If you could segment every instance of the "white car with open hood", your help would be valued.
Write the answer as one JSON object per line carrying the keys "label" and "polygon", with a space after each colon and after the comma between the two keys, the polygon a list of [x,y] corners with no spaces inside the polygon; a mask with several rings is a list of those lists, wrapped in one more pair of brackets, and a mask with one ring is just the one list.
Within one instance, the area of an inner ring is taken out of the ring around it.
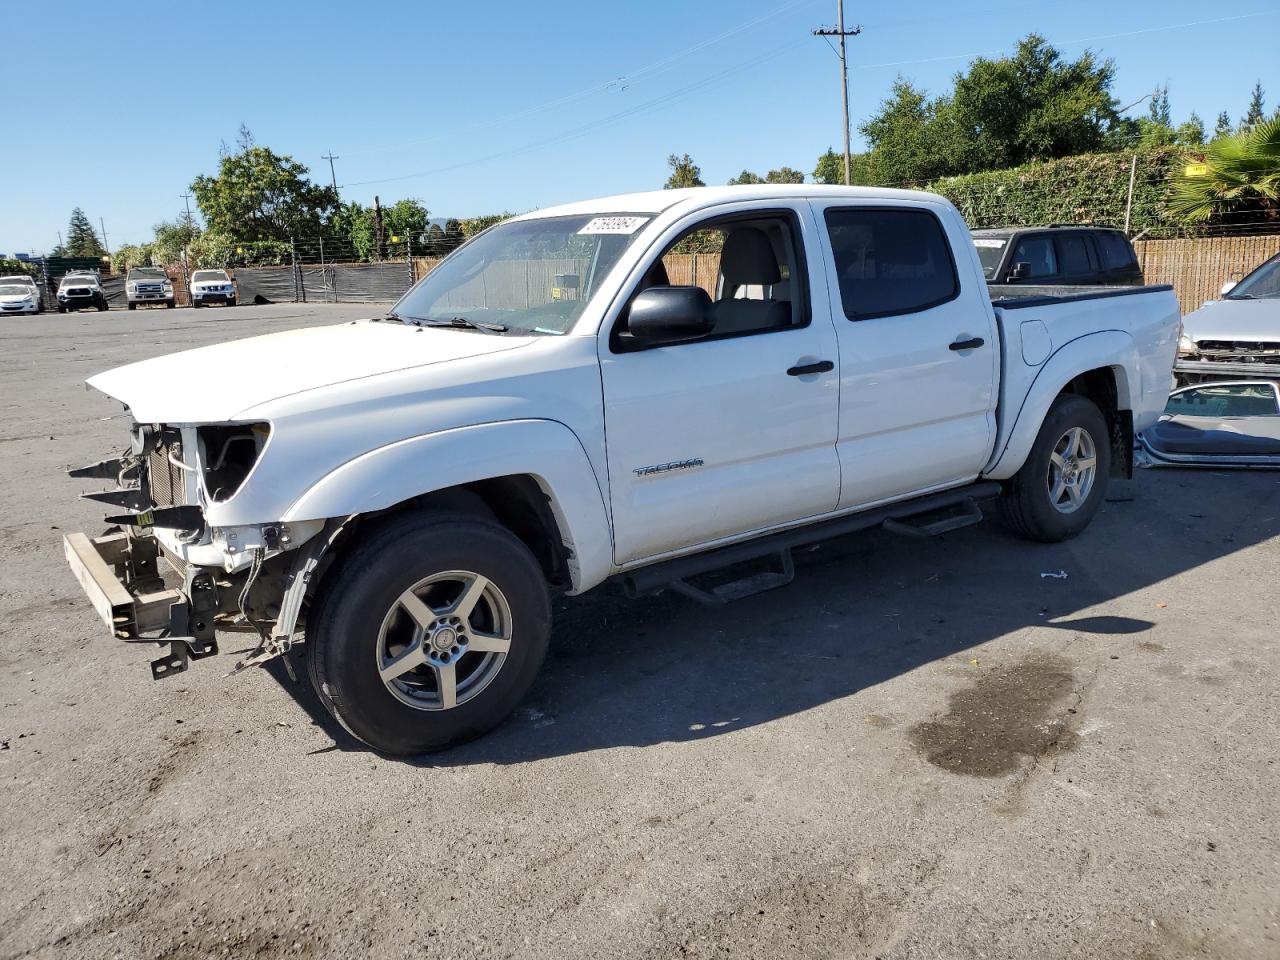
{"label": "white car with open hood", "polygon": [[1185,317],[1175,370],[1176,377],[1183,384],[1256,378],[1280,379],[1280,254],[1276,254],[1239,281],[1224,284],[1221,299],[1207,302]]}
{"label": "white car with open hood", "polygon": [[[947,200],[927,193],[859,188],[766,185],[662,191],[570,204],[507,220],[463,244],[382,317],[225,343],[98,373],[89,383],[125,403],[134,420],[124,453],[71,474],[118,482],[118,488],[87,495],[109,505],[123,533],[66,537],[67,559],[115,635],[169,645],[152,670],[160,678],[218,651],[215,630],[249,631],[259,642],[245,666],[285,653],[300,639],[317,695],[345,727],[378,750],[402,755],[443,748],[493,728],[527,691],[548,646],[553,592],[579,594],[613,578],[635,594],[670,588],[712,603],[788,582],[793,547],[875,525],[920,536],[978,521],[984,501],[999,500],[1013,528],[1033,539],[1055,541],[1080,533],[1100,508],[1108,478],[1131,471],[1134,436],[1163,411],[1177,339],[1178,305],[1169,287],[1041,290],[992,301],[965,223]],[[704,572],[774,556],[781,571],[710,589],[690,581]],[[719,247],[718,266],[701,286],[682,284],[690,236]],[[182,582],[161,582],[160,564]]]}

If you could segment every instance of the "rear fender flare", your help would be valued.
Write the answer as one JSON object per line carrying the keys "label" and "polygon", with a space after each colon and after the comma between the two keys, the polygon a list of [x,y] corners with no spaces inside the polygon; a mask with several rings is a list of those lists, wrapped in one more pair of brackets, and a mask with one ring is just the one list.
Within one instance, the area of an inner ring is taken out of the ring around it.
{"label": "rear fender flare", "polygon": [[612,537],[602,489],[577,434],[560,422],[547,420],[514,420],[451,429],[401,440],[368,452],[331,471],[293,502],[281,520],[285,522],[336,518],[385,510],[424,494],[482,480],[519,475],[532,476],[548,499],[565,545],[570,552],[571,593],[579,593],[603,581],[612,571]]}
{"label": "rear fender flare", "polygon": [[1118,409],[1133,410],[1140,400],[1142,387],[1130,371],[1141,371],[1141,360],[1133,337],[1125,331],[1109,330],[1086,335],[1065,344],[1053,353],[1040,368],[1009,428],[983,474],[990,479],[1006,479],[1013,476],[1024,464],[1054,400],[1074,378],[1090,370],[1109,368],[1115,377]]}

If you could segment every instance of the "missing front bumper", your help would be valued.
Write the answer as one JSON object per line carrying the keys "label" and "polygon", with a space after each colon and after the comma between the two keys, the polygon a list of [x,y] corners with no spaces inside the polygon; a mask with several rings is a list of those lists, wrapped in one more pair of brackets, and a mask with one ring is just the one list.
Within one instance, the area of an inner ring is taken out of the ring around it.
{"label": "missing front bumper", "polygon": [[185,571],[183,589],[167,588],[159,572],[160,547],[154,536],[114,532],[93,539],[82,533],[64,535],[64,550],[67,562],[99,616],[116,639],[132,642],[154,642],[169,645],[169,654],[151,663],[154,679],[187,670],[188,660],[212,656],[218,652],[214,631],[214,619],[218,610],[217,588],[210,572],[192,569]]}

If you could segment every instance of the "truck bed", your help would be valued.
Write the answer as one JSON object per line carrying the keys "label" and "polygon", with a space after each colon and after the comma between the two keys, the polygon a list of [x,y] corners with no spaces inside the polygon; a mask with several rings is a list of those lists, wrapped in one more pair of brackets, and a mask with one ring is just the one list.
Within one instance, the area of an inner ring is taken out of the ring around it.
{"label": "truck bed", "polygon": [[1094,286],[1012,284],[988,284],[988,292],[993,305],[1006,309],[1015,309],[1059,303],[1116,297],[1162,291],[1173,291],[1172,285]]}

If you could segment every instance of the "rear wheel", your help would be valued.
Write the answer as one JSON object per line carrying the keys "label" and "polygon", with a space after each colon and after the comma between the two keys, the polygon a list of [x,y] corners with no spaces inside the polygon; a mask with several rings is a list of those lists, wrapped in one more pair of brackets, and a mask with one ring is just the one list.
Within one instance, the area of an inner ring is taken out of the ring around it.
{"label": "rear wheel", "polygon": [[327,574],[307,629],[306,648],[309,673],[320,700],[350,733],[383,753],[406,756],[443,749],[488,732],[512,711],[529,688],[545,655],[550,631],[550,604],[545,578],[530,550],[506,529],[489,520],[453,513],[429,512],[402,518],[369,534]]}
{"label": "rear wheel", "polygon": [[1021,536],[1043,542],[1057,542],[1075,536],[1091,522],[1104,497],[1110,469],[1111,449],[1107,423],[1098,407],[1087,398],[1077,395],[1062,395],[1052,405],[1023,467],[1007,483],[1002,499],[1003,513],[1010,524]]}

